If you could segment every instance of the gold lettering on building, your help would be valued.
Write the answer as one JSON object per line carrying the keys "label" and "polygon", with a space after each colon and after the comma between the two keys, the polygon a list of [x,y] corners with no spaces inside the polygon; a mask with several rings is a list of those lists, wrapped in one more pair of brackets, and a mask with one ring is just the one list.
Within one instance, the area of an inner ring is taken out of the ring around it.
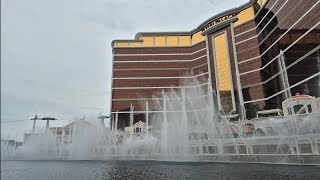
{"label": "gold lettering on building", "polygon": [[232,18],[236,16],[238,14],[236,13],[231,13],[233,14],[229,14],[218,18],[212,21],[206,25],[201,29],[202,32],[212,27],[213,26],[218,24],[222,22]]}

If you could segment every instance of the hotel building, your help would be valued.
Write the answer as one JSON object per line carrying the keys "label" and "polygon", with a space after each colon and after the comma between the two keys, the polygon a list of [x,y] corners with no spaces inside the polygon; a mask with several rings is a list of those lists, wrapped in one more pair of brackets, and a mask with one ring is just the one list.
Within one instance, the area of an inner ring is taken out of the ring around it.
{"label": "hotel building", "polygon": [[[116,40],[112,41],[113,65],[111,111],[112,117],[117,112],[127,112],[134,108],[134,117],[130,117],[129,113],[117,113],[117,129],[123,129],[127,126],[131,125],[140,120],[144,121],[144,110],[152,111],[152,105],[153,97],[170,90],[178,90],[187,86],[181,83],[189,79],[198,79],[205,90],[209,89],[217,97],[215,101],[219,105],[219,109],[235,114],[244,115],[249,119],[256,115],[251,111],[266,110],[280,108],[283,101],[297,93],[320,97],[320,0],[250,0],[249,2],[239,7],[217,14],[203,22],[193,30],[186,32],[143,32],[137,33],[134,39],[124,40]],[[145,101],[149,102],[150,107],[146,107]],[[132,123],[128,121],[134,119]]]}

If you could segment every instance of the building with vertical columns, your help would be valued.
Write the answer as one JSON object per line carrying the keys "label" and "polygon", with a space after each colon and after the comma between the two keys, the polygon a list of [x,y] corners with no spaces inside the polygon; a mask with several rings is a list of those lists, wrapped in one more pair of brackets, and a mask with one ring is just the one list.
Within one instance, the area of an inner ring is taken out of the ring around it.
{"label": "building with vertical columns", "polygon": [[129,113],[118,114],[117,129],[121,129],[140,120],[144,121],[145,102],[148,101],[151,106],[147,109],[152,110],[153,97],[170,90],[178,90],[187,86],[180,82],[190,79],[198,79],[203,87],[212,91],[217,98],[216,100],[220,110],[237,114],[243,114],[248,119],[254,117],[256,111],[280,108],[283,101],[298,93],[319,97],[320,91],[320,0],[250,0],[249,2],[239,7],[231,9],[213,16],[202,23],[193,30],[186,32],[143,32],[137,33],[134,39],[124,40],[116,40],[112,41],[113,65],[111,111],[112,116],[117,112],[127,112],[131,109],[135,112],[132,118]]}

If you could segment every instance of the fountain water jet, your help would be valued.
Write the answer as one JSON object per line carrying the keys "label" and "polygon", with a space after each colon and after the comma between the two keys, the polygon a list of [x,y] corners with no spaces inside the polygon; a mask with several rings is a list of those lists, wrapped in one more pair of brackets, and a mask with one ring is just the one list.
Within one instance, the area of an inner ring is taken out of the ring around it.
{"label": "fountain water jet", "polygon": [[[216,98],[210,87],[212,82],[202,83],[192,80],[184,89],[164,93],[159,97],[154,97],[154,103],[145,102],[145,123],[141,122],[134,123],[134,114],[138,112],[130,104],[130,119],[130,133],[118,129],[119,114],[126,112],[116,112],[110,130],[100,125],[96,127],[80,121],[73,122],[66,126],[42,133],[31,133],[31,137],[20,147],[9,146],[8,143],[2,143],[1,150],[1,157],[8,159],[83,159],[87,160],[94,159],[159,160],[182,161],[229,161],[283,163],[320,163],[320,113],[258,119],[253,121],[242,120],[238,121],[230,121],[228,114],[217,112],[216,108]],[[247,129],[251,127],[252,123],[252,132],[248,133]],[[134,127],[139,128],[135,133]]]}

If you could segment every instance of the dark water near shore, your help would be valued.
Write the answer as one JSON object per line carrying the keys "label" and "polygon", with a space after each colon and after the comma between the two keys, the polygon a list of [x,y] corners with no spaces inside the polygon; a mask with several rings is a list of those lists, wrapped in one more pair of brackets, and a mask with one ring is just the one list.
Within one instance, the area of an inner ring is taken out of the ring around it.
{"label": "dark water near shore", "polygon": [[4,180],[27,180],[48,179],[50,180],[57,179],[61,180],[66,179],[71,180],[110,179],[201,179],[199,180],[208,179],[241,179],[245,180],[254,179],[295,179],[299,180],[304,179],[320,179],[320,166],[305,166],[283,165],[249,164],[214,163],[183,163],[165,162],[143,161],[1,161],[1,179]]}

